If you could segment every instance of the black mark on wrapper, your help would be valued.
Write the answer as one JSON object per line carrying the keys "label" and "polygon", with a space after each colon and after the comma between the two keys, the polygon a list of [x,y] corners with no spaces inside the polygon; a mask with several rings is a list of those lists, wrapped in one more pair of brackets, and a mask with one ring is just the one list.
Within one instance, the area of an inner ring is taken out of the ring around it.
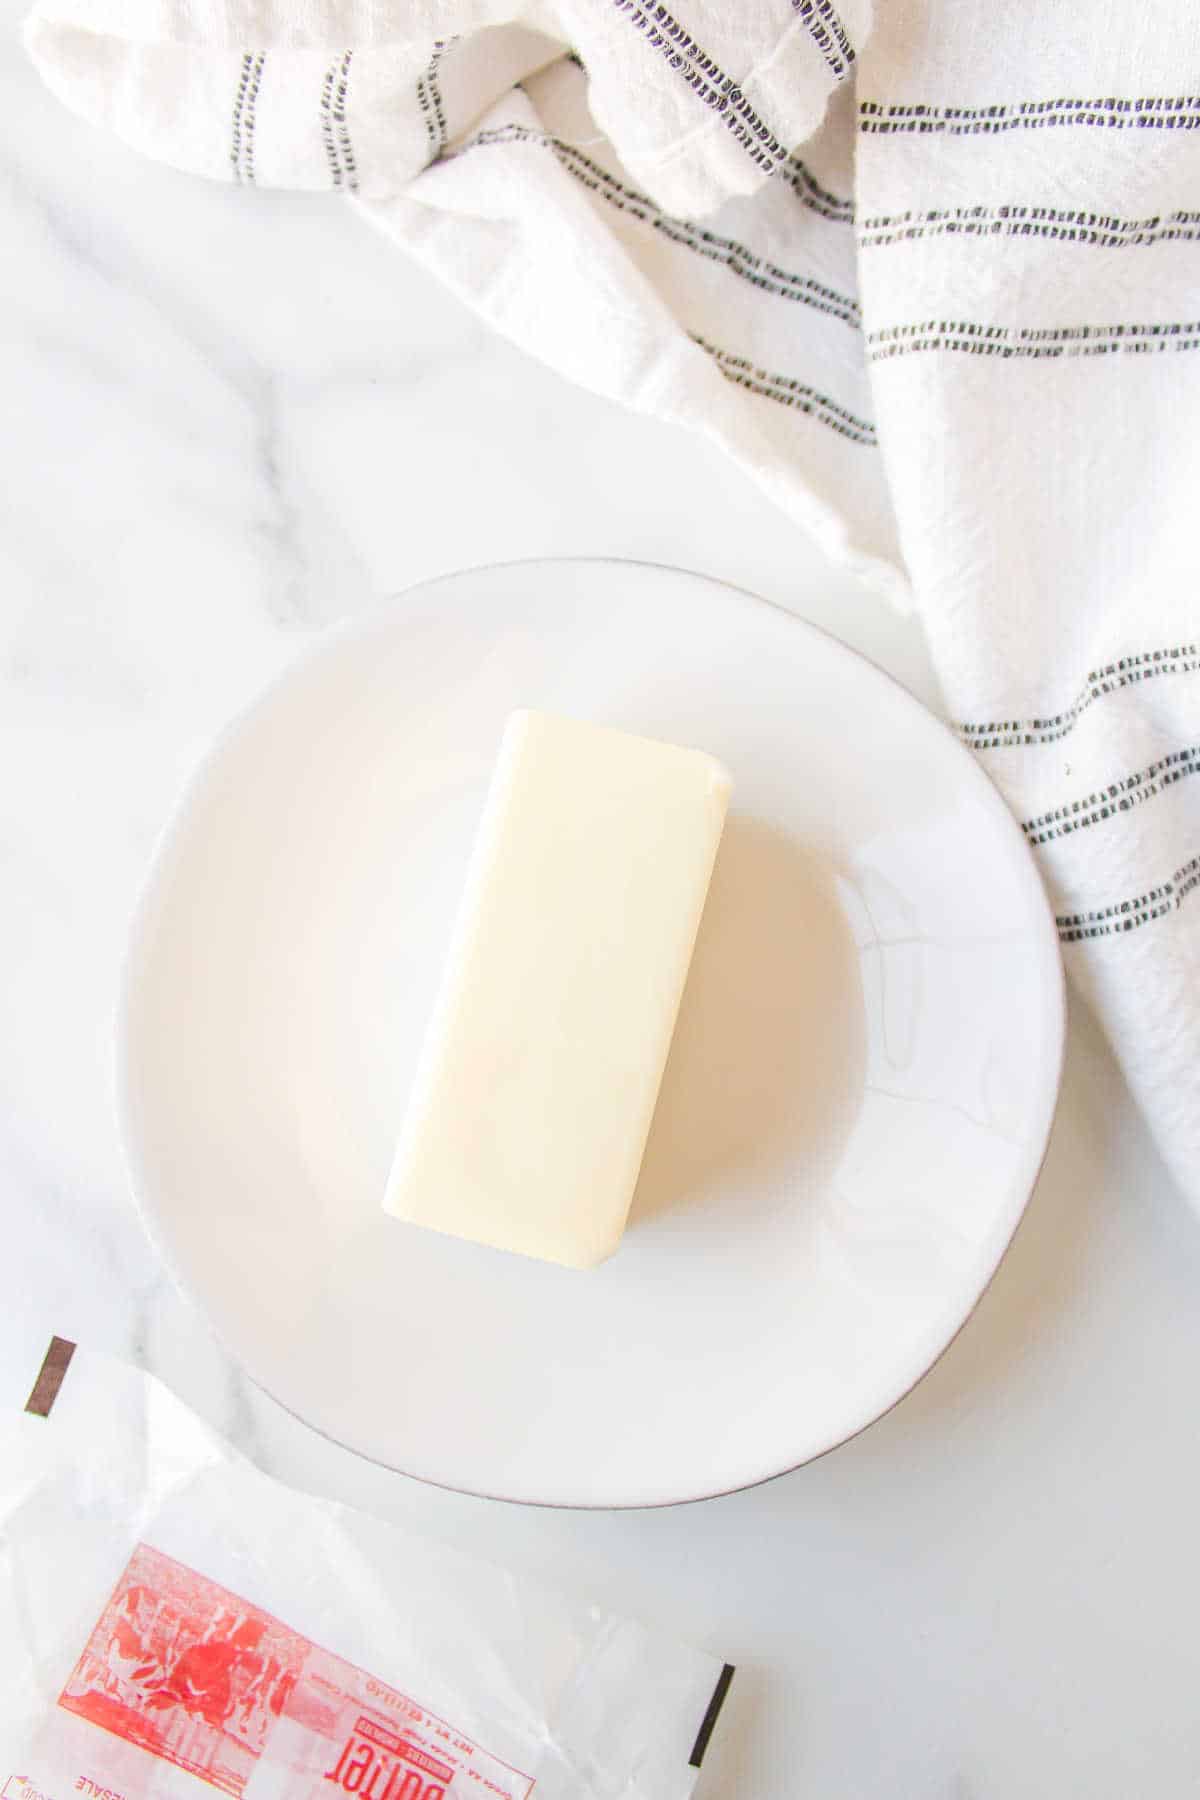
{"label": "black mark on wrapper", "polygon": [[57,1336],[53,1336],[24,1409],[28,1413],[43,1417],[48,1415],[57,1397],[76,1347],[73,1342]]}
{"label": "black mark on wrapper", "polygon": [[717,1723],[735,1672],[735,1666],[727,1663],[723,1667],[697,1734],[689,1759],[689,1766],[696,1768],[700,1767],[714,1729]]}

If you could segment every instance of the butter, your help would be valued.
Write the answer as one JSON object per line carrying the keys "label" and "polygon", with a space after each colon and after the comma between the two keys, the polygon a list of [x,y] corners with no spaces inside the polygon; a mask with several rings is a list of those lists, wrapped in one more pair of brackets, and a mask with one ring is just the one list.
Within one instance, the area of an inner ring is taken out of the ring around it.
{"label": "butter", "polygon": [[510,1251],[578,1268],[594,1266],[617,1249],[627,1219],[728,804],[731,780],[710,755],[566,718],[522,710],[509,718],[467,876],[465,893],[388,1183],[384,1209],[401,1219]]}

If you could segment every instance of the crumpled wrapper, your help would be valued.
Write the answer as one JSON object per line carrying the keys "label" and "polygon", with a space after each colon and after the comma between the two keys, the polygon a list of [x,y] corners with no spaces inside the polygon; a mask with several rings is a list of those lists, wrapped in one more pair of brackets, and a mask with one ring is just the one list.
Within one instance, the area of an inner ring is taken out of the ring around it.
{"label": "crumpled wrapper", "polygon": [[248,1800],[526,1800],[683,1800],[690,1792],[732,1670],[629,1621],[336,1504],[292,1491],[260,1473],[155,1380],[129,1366],[56,1340],[22,1412],[37,1357],[0,1413],[0,1591],[4,1644],[0,1705],[0,1800],[212,1800],[213,1790]]}

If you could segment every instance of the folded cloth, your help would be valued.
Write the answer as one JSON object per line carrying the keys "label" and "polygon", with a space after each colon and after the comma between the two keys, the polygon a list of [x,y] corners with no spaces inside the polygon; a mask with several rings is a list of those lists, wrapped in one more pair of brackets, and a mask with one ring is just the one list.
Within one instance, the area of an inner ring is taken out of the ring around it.
{"label": "folded cloth", "polygon": [[27,39],[46,81],[72,107],[155,157],[234,182],[338,189],[508,336],[588,387],[712,437],[838,559],[921,615],[956,727],[1007,797],[1042,865],[1071,976],[1102,1017],[1127,1076],[1184,1188],[1200,1207],[1200,781],[1200,615],[1191,514],[1200,474],[1200,15],[1180,0],[1088,14],[1068,5],[1032,9],[1002,0],[671,0],[398,0],[39,0]]}

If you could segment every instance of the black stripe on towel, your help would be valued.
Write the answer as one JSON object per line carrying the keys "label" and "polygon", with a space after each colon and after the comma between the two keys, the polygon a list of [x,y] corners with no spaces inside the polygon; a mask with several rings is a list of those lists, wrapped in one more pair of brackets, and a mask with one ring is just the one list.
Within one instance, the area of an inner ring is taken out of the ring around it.
{"label": "black stripe on towel", "polygon": [[358,189],[358,174],[347,123],[346,106],[353,51],[349,49],[343,57],[334,90],[333,118],[338,137],[338,141],[346,185],[352,192]]}
{"label": "black stripe on towel", "polygon": [[1129,218],[1083,209],[1011,204],[998,207],[968,206],[876,215],[862,221],[859,233],[860,248],[867,249],[936,238],[997,241],[1045,239],[1066,244],[1107,249],[1142,247],[1163,243],[1200,241],[1200,211],[1177,211],[1140,218]]}
{"label": "black stripe on towel", "polygon": [[1191,746],[1166,755],[1147,766],[1087,795],[1022,823],[1022,829],[1031,845],[1042,845],[1132,810],[1184,779],[1200,772],[1200,746]]}
{"label": "black stripe on towel", "polygon": [[1177,910],[1200,885],[1200,854],[1183,864],[1166,882],[1136,897],[1096,910],[1055,916],[1060,940],[1065,943],[1086,941],[1102,937],[1128,933]]}
{"label": "black stripe on towel", "polygon": [[254,149],[256,122],[256,106],[266,59],[265,53],[260,53],[255,56],[245,97],[241,118],[241,178],[249,185],[255,185]]}
{"label": "black stripe on towel", "polygon": [[240,182],[242,178],[242,120],[255,60],[251,53],[247,53],[242,57],[234,96],[232,125],[229,156],[234,180]]}
{"label": "black stripe on towel", "polygon": [[841,20],[830,0],[792,0],[793,8],[805,25],[837,81],[844,80],[855,60],[855,53]]}
{"label": "black stripe on towel", "polygon": [[780,179],[786,182],[804,205],[822,217],[836,223],[853,224],[855,217],[854,199],[836,196],[823,187],[799,158],[793,155],[780,173]]}
{"label": "black stripe on towel", "polygon": [[1046,744],[1060,740],[1073,730],[1081,715],[1098,700],[1114,692],[1160,676],[1200,672],[1200,642],[1130,654],[1088,672],[1076,700],[1060,712],[1024,720],[995,720],[979,723],[959,723],[956,729],[970,747],[978,751]]}
{"label": "black stripe on towel", "polygon": [[322,137],[333,187],[355,191],[358,185],[357,170],[347,124],[346,103],[353,52],[349,50],[326,70],[322,86],[320,104]]}
{"label": "black stripe on towel", "polygon": [[448,129],[447,118],[438,78],[440,65],[448,50],[460,40],[455,36],[448,39],[435,41],[429,65],[417,83],[417,100],[425,125],[429,146],[429,162],[437,160],[445,149],[448,141]]}
{"label": "black stripe on towel", "polygon": [[724,377],[732,383],[779,404],[802,411],[855,443],[873,447],[877,441],[875,429],[870,422],[860,419],[827,396],[797,380],[755,367],[747,360],[715,346],[693,333],[694,342],[712,357]]}
{"label": "black stripe on towel", "polygon": [[977,107],[935,105],[924,103],[889,104],[868,100],[860,101],[859,130],[871,134],[991,135],[1062,127],[1154,131],[1190,131],[1200,129],[1200,96],[1028,100]]}
{"label": "black stripe on towel", "polygon": [[1135,322],[1048,327],[1007,326],[974,321],[929,320],[886,327],[867,334],[868,361],[878,363],[898,357],[931,352],[948,352],[1005,359],[1046,360],[1114,355],[1149,355],[1200,349],[1200,320],[1177,322]]}
{"label": "black stripe on towel", "polygon": [[456,157],[479,148],[504,143],[523,143],[549,149],[567,172],[606,202],[684,248],[723,265],[734,275],[773,296],[800,303],[832,316],[856,330],[862,326],[857,301],[805,275],[783,269],[737,241],[665,212],[651,198],[619,181],[567,141],[535,129],[514,123],[479,132],[451,154]]}
{"label": "black stripe on towel", "polygon": [[632,0],[611,0],[615,6],[703,102],[716,113],[754,162],[771,175],[787,160],[786,148],[767,127],[733,80],[697,44],[662,5],[649,4],[644,8]]}

